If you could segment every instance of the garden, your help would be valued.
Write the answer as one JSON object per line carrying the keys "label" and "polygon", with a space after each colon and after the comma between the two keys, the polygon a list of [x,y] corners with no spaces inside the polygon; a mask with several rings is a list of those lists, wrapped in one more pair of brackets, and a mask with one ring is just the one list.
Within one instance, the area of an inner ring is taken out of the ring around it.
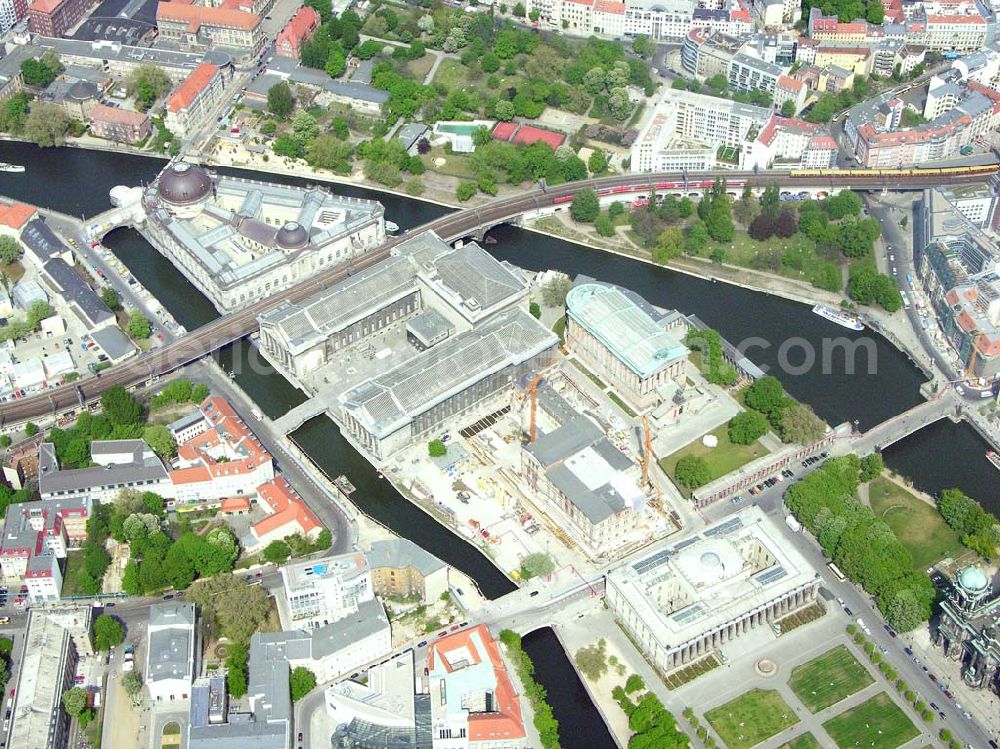
{"label": "garden", "polygon": [[841,645],[796,668],[791,673],[789,685],[799,699],[811,712],[815,713],[833,705],[872,684],[874,680],[865,668],[850,652],[846,646]]}
{"label": "garden", "polygon": [[705,718],[720,737],[729,749],[748,749],[796,724],[799,720],[794,711],[775,690],[752,689],[735,699],[705,713]]}
{"label": "garden", "polygon": [[859,746],[871,747],[875,749],[895,749],[916,737],[920,732],[912,722],[887,694],[883,692],[876,695],[858,706],[844,712],[823,724],[825,730],[841,749]]}

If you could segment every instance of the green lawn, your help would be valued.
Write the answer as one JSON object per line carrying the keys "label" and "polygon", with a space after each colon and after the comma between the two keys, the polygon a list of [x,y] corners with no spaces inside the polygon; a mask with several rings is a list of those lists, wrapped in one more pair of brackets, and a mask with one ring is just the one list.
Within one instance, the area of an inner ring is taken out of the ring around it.
{"label": "green lawn", "polygon": [[705,718],[722,739],[729,749],[748,749],[799,722],[798,718],[790,706],[785,702],[777,691],[754,689],[737,698],[706,713]]}
{"label": "green lawn", "polygon": [[780,746],[779,749],[822,749],[821,745],[813,735],[812,733],[805,733]]}
{"label": "green lawn", "polygon": [[411,60],[406,63],[405,68],[408,76],[417,82],[422,84],[425,77],[432,67],[435,59],[434,55],[426,54],[417,60]]}
{"label": "green lawn", "polygon": [[[442,146],[436,146],[420,158],[428,170],[462,179],[475,180],[476,171],[468,154],[447,154]],[[444,159],[444,164],[437,166],[436,159]]]}
{"label": "green lawn", "polygon": [[[713,480],[727,474],[756,459],[768,454],[768,450],[758,441],[748,445],[736,445],[729,441],[727,424],[723,424],[711,432],[719,441],[715,448],[704,447],[700,438],[678,451],[660,460],[660,464],[664,471],[673,479],[675,466],[680,459],[688,454],[704,458],[708,462]],[[678,487],[686,495],[691,494],[688,490]]]}
{"label": "green lawn", "polygon": [[559,338],[561,343],[565,343],[566,317],[562,316],[552,325],[552,330]]}
{"label": "green lawn", "polygon": [[871,506],[876,516],[884,520],[912,555],[915,570],[922,570],[947,557],[959,557],[964,551],[957,533],[947,526],[935,507],[919,499],[898,485],[884,477],[880,477],[871,483],[869,493]]}
{"label": "green lawn", "polygon": [[[451,57],[442,61],[433,79],[433,84],[444,84],[449,91],[456,90],[474,91],[482,93],[484,99],[488,92],[486,82],[489,74],[481,73],[474,80],[469,77],[469,69],[458,60]],[[505,89],[511,87],[519,88],[527,82],[519,76],[507,76],[498,71],[495,75],[499,78],[499,85],[496,90]]]}
{"label": "green lawn", "polygon": [[76,595],[83,595],[82,591],[78,589],[76,581],[78,571],[83,569],[83,552],[78,550],[67,552],[66,564],[62,591],[61,593],[62,597],[66,597]]}
{"label": "green lawn", "polygon": [[920,732],[900,708],[884,692],[824,723],[823,727],[841,749],[852,747],[865,747],[865,749],[894,749],[918,736]]}
{"label": "green lawn", "polygon": [[857,661],[845,645],[840,645],[806,663],[794,668],[791,674],[789,685],[798,697],[811,712],[815,713],[837,703],[871,684],[874,680],[862,664]]}
{"label": "green lawn", "polygon": [[709,243],[700,254],[708,258],[716,248],[725,251],[725,262],[762,271],[776,273],[785,277],[813,282],[820,276],[824,268],[832,264],[838,268],[843,264],[843,258],[837,253],[826,253],[817,247],[815,242],[799,232],[788,238],[772,237],[762,242],[754,241],[745,230],[736,229],[732,243]]}

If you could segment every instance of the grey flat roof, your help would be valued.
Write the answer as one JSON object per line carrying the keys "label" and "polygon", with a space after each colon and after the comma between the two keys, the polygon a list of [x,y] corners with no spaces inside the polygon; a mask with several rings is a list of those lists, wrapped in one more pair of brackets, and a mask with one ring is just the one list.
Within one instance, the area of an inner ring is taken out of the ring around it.
{"label": "grey flat roof", "polygon": [[340,398],[343,408],[372,434],[384,436],[395,431],[418,415],[426,412],[472,384],[509,366],[521,363],[557,345],[558,338],[524,311],[515,309],[500,313],[477,328],[460,334],[418,355],[387,372],[372,378],[345,392]]}
{"label": "grey flat roof", "polygon": [[96,440],[91,443],[91,456],[112,455],[117,455],[127,452],[131,453],[133,462],[141,462],[146,448],[146,443],[140,439],[123,439],[119,440]]}
{"label": "grey flat roof", "polygon": [[44,264],[44,271],[49,281],[66,301],[72,302],[83,317],[85,323],[93,327],[114,318],[114,315],[94,290],[61,258],[56,258]]}
{"label": "grey flat roof", "polygon": [[48,494],[74,493],[108,487],[154,483],[166,479],[168,474],[161,461],[154,456],[142,462],[75,469],[58,469],[55,463],[54,446],[50,443],[42,443],[39,454],[39,490],[43,495]]}
{"label": "grey flat roof", "polygon": [[368,102],[380,104],[388,101],[389,95],[387,91],[381,90],[360,82],[342,82],[331,79],[325,71],[306,67],[291,59],[276,56],[268,64],[268,69],[294,82],[321,88],[331,93]]}
{"label": "grey flat roof", "polygon": [[112,360],[119,360],[129,355],[136,350],[135,346],[117,326],[109,326],[89,333],[91,337],[102,351]]}
{"label": "grey flat roof", "polygon": [[604,433],[591,419],[579,413],[553,431],[539,435],[535,441],[523,447],[544,467],[548,467],[572,455],[603,437]]}
{"label": "grey flat roof", "polygon": [[589,489],[565,464],[559,464],[547,470],[546,474],[548,478],[588,519],[592,523],[597,524],[624,508],[625,503],[609,483],[594,490]]}
{"label": "grey flat roof", "polygon": [[429,342],[442,335],[455,332],[455,325],[435,308],[425,308],[424,310],[407,321],[407,330],[423,342]]}
{"label": "grey flat roof", "polygon": [[370,567],[386,567],[398,569],[412,567],[425,576],[445,567],[445,563],[408,539],[399,538],[372,542],[370,551],[366,553]]}
{"label": "grey flat roof", "polygon": [[168,425],[168,429],[175,431],[189,427],[203,420],[204,417],[200,410],[196,410],[196,411],[181,417]]}

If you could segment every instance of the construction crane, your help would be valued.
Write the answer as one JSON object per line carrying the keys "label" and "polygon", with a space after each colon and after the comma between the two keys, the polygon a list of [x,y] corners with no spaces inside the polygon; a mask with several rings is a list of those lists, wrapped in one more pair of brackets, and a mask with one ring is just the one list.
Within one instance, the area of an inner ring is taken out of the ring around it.
{"label": "construction crane", "polygon": [[538,388],[548,372],[552,367],[550,366],[532,375],[521,397],[521,401],[526,397],[530,397],[530,419],[528,433],[528,442],[533,443],[537,437],[537,429],[536,418],[537,410]]}
{"label": "construction crane", "polygon": [[661,509],[662,505],[662,491],[656,476],[655,466],[651,469],[650,465],[653,454],[651,432],[649,425],[648,417],[644,414],[642,418],[643,434],[642,473],[642,484],[644,489],[651,484],[655,492],[653,502],[655,509]]}

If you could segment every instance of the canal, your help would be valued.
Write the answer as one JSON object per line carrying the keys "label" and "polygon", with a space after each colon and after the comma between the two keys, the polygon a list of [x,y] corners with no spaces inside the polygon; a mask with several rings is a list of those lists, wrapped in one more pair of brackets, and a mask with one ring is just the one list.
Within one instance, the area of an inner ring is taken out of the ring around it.
{"label": "canal", "polygon": [[533,662],[535,679],[546,689],[548,702],[559,725],[560,745],[568,748],[585,747],[589,749],[618,749],[600,713],[596,709],[562,645],[551,628],[543,628],[532,632],[522,638],[522,646]]}

